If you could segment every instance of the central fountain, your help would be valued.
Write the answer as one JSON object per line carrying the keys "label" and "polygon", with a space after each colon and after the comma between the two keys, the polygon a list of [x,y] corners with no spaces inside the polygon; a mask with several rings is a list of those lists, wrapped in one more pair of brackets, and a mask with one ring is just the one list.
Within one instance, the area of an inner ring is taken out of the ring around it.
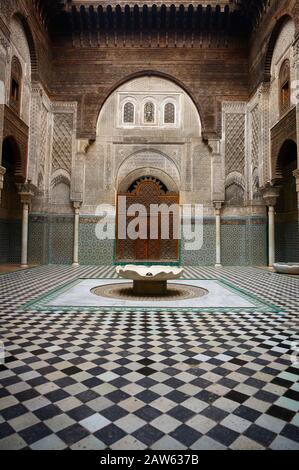
{"label": "central fountain", "polygon": [[125,266],[120,266],[115,269],[118,276],[133,281],[133,294],[137,296],[160,296],[167,295],[168,290],[167,287],[167,281],[180,279],[184,271],[183,268],[167,266],[149,266],[127,265]]}

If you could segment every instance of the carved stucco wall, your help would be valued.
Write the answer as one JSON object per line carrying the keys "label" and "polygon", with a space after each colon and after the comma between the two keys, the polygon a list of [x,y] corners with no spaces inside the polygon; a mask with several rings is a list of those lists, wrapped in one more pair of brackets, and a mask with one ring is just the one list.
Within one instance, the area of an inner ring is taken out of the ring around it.
{"label": "carved stucco wall", "polygon": [[225,176],[226,196],[227,202],[233,205],[243,205],[244,201],[246,185],[246,177],[245,170],[247,146],[246,137],[246,119],[247,107],[246,103],[240,102],[224,102],[223,105],[223,126],[222,124],[225,156]]}
{"label": "carved stucco wall", "polygon": [[40,194],[44,193],[48,188],[47,180],[48,178],[48,170],[50,158],[50,154],[52,123],[51,101],[49,99],[43,88],[40,84],[33,84],[32,87],[30,125],[29,150],[29,159],[28,176],[32,181],[33,184],[37,187]]}
{"label": "carved stucco wall", "polygon": [[[71,212],[71,199],[70,201],[71,189],[72,171],[75,157],[76,131],[77,107],[75,103],[52,103],[53,123],[52,139],[51,152],[50,175],[50,192],[49,196],[50,208],[51,212],[66,213]],[[61,195],[61,202],[59,205],[59,195]]]}
{"label": "carved stucco wall", "polygon": [[[37,83],[33,90],[32,107],[32,116],[30,156],[30,174],[33,182],[36,186],[38,190],[37,194],[33,202],[33,212],[71,213],[71,188],[76,149],[76,133],[77,107],[76,103],[51,102],[44,91],[41,85]],[[61,197],[61,203],[59,203],[59,194]]]}
{"label": "carved stucco wall", "polygon": [[291,81],[295,79],[295,71],[293,66],[294,62],[293,51],[292,45],[295,37],[295,26],[293,20],[289,18],[283,26],[276,43],[273,54],[271,68],[270,102],[270,128],[280,119],[279,98],[279,75],[281,66],[286,59],[290,60]]}
{"label": "carved stucco wall", "polygon": [[[206,143],[202,140],[200,118],[195,106],[190,98],[179,86],[163,78],[146,76],[132,80],[123,85],[108,98],[99,116],[96,141],[90,146],[85,159],[85,183],[83,213],[93,213],[96,206],[102,202],[114,204],[115,200],[115,195],[121,180],[134,170],[141,169],[146,173],[152,169],[161,173],[161,178],[163,182],[163,172],[171,177],[180,190],[182,202],[204,202],[211,206],[211,153]],[[125,126],[122,121],[122,104],[128,99],[132,100],[136,107],[135,111],[137,116],[136,125]],[[156,107],[156,118],[154,125],[143,125],[142,120],[143,106],[148,99],[153,100]],[[177,118],[174,126],[163,125],[163,105],[168,101],[175,101]]]}
{"label": "carved stucco wall", "polygon": [[[21,97],[22,95],[21,104],[20,117],[28,126],[30,118],[31,83],[31,63],[30,52],[25,32],[21,23],[17,18],[13,18],[10,25],[11,35],[10,62],[15,55],[20,61],[22,68],[22,82]],[[9,99],[10,81],[10,72],[6,77],[7,100]]]}
{"label": "carved stucco wall", "polygon": [[263,160],[262,155],[263,151],[262,132],[262,120],[263,116],[262,107],[262,87],[260,87],[248,105],[247,114],[247,130],[248,148],[246,162],[248,196],[251,201],[258,199],[258,193],[257,195],[258,188],[262,186],[264,178],[263,177]]}
{"label": "carved stucco wall", "polygon": [[0,30],[0,165],[2,160],[2,147],[3,133],[4,111],[4,105],[6,101],[6,77],[8,68],[10,53],[10,45],[8,40],[4,33]]}

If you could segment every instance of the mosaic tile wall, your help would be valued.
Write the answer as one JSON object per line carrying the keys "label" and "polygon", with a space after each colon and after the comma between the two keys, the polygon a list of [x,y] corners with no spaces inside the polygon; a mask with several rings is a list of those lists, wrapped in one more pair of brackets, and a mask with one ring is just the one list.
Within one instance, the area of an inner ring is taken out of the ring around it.
{"label": "mosaic tile wall", "polygon": [[267,222],[266,218],[260,221],[264,223],[256,224],[252,224],[252,219],[247,219],[246,228],[246,260],[247,260],[245,264],[249,266],[262,266],[268,264],[268,231]]}
{"label": "mosaic tile wall", "polygon": [[[185,244],[184,240],[182,240],[182,256],[181,254],[182,263],[187,266],[210,266],[215,264],[216,253],[215,242],[216,235],[215,234],[215,223],[211,223],[203,225],[203,245],[200,251],[187,251],[184,246]],[[194,225],[192,229],[194,231]]]}
{"label": "mosaic tile wall", "polygon": [[[52,216],[48,217],[36,216],[30,216],[30,223],[29,254],[30,263],[39,264],[64,264],[68,265],[72,263],[73,235],[73,218],[68,216]],[[249,219],[224,219],[222,226],[222,261],[224,265],[267,265],[267,227],[265,219]],[[95,232],[96,224],[92,218],[81,217],[80,222],[79,247],[79,261],[81,265],[111,265],[114,261],[114,240],[99,241],[96,237]],[[187,266],[210,266],[215,264],[215,224],[213,219],[207,219],[204,224],[203,231],[203,237],[204,241],[202,249],[197,251],[188,251],[184,249],[184,239],[181,245],[181,263]]]}
{"label": "mosaic tile wall", "polygon": [[72,264],[73,252],[73,216],[37,216],[35,215],[30,217],[29,226],[29,262],[32,264],[63,264],[68,265]]}
{"label": "mosaic tile wall", "polygon": [[73,254],[73,217],[71,216],[69,217],[56,217],[51,220],[49,228],[49,260],[50,264],[72,264]]}
{"label": "mosaic tile wall", "polygon": [[[258,266],[267,264],[267,220],[264,218],[257,218],[231,219],[227,218],[222,220],[221,232],[222,238],[221,248],[222,252],[222,264],[228,266],[238,265],[241,266]],[[216,236],[215,229],[215,222],[208,219],[204,225],[204,230],[203,235],[204,239],[203,248],[199,251],[182,251],[182,258],[186,266],[210,266],[215,264],[216,255],[215,248],[215,240]]]}
{"label": "mosaic tile wall", "polygon": [[243,219],[225,219],[221,229],[222,231],[222,265],[231,266],[235,265],[246,266],[254,265],[252,266],[267,265],[267,222],[265,218],[261,218],[257,219],[253,218],[245,218]]}
{"label": "mosaic tile wall", "polygon": [[49,264],[49,225],[47,217],[43,219],[36,217],[30,217],[29,222],[29,260],[30,264]]}
{"label": "mosaic tile wall", "polygon": [[21,257],[21,221],[16,221],[0,220],[0,263],[20,263]]}
{"label": "mosaic tile wall", "polygon": [[276,224],[276,234],[275,232],[276,240],[276,260],[280,262],[299,262],[299,221],[295,222],[288,222],[280,223]]}
{"label": "mosaic tile wall", "polygon": [[79,250],[79,260],[80,264],[85,265],[109,265],[113,263],[114,257],[114,240],[98,240],[95,233],[96,225],[94,222],[89,222],[83,218],[81,218],[80,223]]}

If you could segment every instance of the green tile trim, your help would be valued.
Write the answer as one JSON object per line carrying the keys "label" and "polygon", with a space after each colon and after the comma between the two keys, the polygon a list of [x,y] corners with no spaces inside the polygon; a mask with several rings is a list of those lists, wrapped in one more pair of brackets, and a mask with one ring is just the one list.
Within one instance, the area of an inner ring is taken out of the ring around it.
{"label": "green tile trim", "polygon": [[[204,280],[211,280],[223,285],[232,292],[236,293],[246,300],[250,300],[254,305],[254,307],[197,307],[187,307],[181,308],[171,307],[167,308],[163,307],[120,307],[108,306],[110,307],[92,306],[87,307],[81,306],[49,306],[48,303],[56,298],[60,295],[87,278],[81,278],[72,281],[57,287],[49,292],[44,294],[36,299],[28,302],[22,306],[23,310],[43,311],[58,313],[106,313],[111,312],[134,313],[138,312],[151,313],[181,312],[188,313],[224,313],[260,312],[283,313],[283,309],[268,302],[260,299],[251,293],[248,293],[237,287],[222,279],[201,279]],[[194,279],[181,279],[185,281],[200,280],[200,278]],[[105,278],[88,278],[89,279],[107,279]],[[108,280],[113,282],[113,278]]]}

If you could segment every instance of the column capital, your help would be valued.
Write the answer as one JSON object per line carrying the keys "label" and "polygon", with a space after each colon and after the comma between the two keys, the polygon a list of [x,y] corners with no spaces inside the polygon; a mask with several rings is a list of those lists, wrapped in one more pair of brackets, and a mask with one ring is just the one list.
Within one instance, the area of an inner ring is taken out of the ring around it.
{"label": "column capital", "polygon": [[3,189],[3,184],[4,176],[6,172],[6,168],[1,166],[0,167],[0,190]]}
{"label": "column capital", "polygon": [[221,211],[222,207],[224,203],[224,201],[213,201],[213,204],[216,211]]}
{"label": "column capital", "polygon": [[299,169],[298,169],[294,171],[293,174],[293,175],[296,179],[296,189],[298,194],[299,192]]}
{"label": "column capital", "polygon": [[24,204],[30,204],[31,202],[31,200],[34,195],[34,186],[32,185],[30,180],[29,180],[22,184],[20,184],[18,185],[19,195],[21,199],[21,203]]}
{"label": "column capital", "polygon": [[216,138],[209,138],[207,142],[210,149],[213,155],[220,155],[221,153],[221,140]]}
{"label": "column capital", "polygon": [[262,188],[261,189],[261,193],[265,202],[266,206],[275,206],[277,202],[280,193],[281,187],[282,186],[275,185],[272,183],[268,183],[267,185]]}
{"label": "column capital", "polygon": [[73,200],[72,202],[74,210],[80,210],[80,209],[82,205],[82,201],[75,201]]}
{"label": "column capital", "polygon": [[92,141],[88,139],[77,139],[77,153],[80,154],[85,154],[87,153],[89,149],[91,144],[92,144]]}

